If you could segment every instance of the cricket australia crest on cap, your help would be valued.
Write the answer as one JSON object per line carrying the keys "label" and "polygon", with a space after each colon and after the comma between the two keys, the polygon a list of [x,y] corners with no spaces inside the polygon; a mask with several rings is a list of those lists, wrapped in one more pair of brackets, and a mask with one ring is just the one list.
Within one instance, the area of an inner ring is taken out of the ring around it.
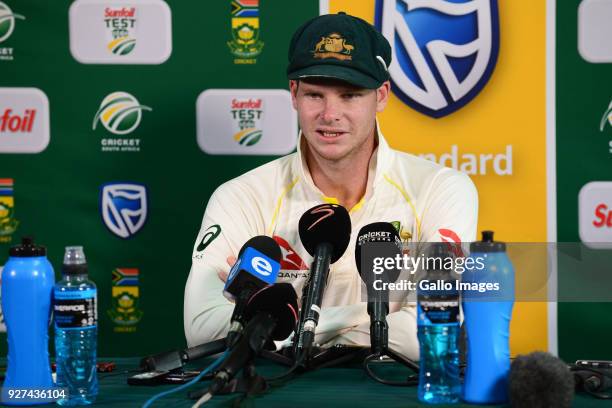
{"label": "cricket australia crest on cap", "polygon": [[393,91],[407,104],[418,111],[434,118],[439,118],[454,112],[469,103],[484,87],[490,78],[496,63],[499,49],[499,22],[497,0],[456,0],[452,1],[434,0],[377,0],[376,25],[391,44],[393,56],[389,70]]}
{"label": "cricket australia crest on cap", "polygon": [[314,52],[314,58],[324,59],[327,58],[335,58],[339,60],[352,60],[351,52],[355,49],[354,45],[348,44],[346,39],[340,34],[335,32],[321,38],[321,40],[316,44]]}

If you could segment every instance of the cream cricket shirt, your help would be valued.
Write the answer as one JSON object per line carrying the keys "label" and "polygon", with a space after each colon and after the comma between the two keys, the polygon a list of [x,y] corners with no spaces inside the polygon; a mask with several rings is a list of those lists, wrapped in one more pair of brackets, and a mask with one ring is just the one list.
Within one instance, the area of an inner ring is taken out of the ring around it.
{"label": "cream cricket shirt", "polygon": [[[234,305],[222,295],[224,284],[217,275],[218,271],[229,271],[227,256],[236,255],[247,240],[257,235],[272,236],[280,246],[283,254],[278,282],[292,282],[300,299],[302,287],[307,279],[312,258],[301,244],[298,232],[298,221],[304,212],[317,204],[336,202],[334,198],[327,197],[313,184],[300,145],[305,142],[302,137],[297,152],[268,163],[221,185],[210,198],[194,248],[192,266],[185,289],[184,312],[184,326],[188,345],[193,346],[226,336]],[[416,156],[391,149],[378,130],[378,146],[370,163],[366,194],[359,203],[349,210],[352,226],[351,241],[344,255],[331,267],[322,303],[322,311],[315,341],[322,343],[328,342],[369,345],[369,316],[361,296],[362,284],[354,260],[355,241],[358,231],[367,224],[382,221],[399,223],[402,240],[425,242],[453,241],[470,242],[475,240],[478,209],[477,190],[467,175]],[[414,307],[409,306],[389,315],[389,339],[391,347],[412,358],[418,356]]]}

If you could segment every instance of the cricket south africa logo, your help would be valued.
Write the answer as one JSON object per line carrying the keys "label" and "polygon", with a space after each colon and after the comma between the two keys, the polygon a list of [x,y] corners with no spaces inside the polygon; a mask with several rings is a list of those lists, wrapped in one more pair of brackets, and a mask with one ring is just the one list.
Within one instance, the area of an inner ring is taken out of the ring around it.
{"label": "cricket south africa logo", "polygon": [[116,55],[126,55],[131,53],[134,49],[136,45],[136,7],[124,7],[116,8],[106,7],[104,10],[104,21],[106,29],[107,45],[108,51]]}
{"label": "cricket south africa logo", "polygon": [[[612,100],[611,100],[608,107],[605,111],[600,121],[600,127],[599,125],[600,132],[604,132],[604,129],[606,129],[606,124],[608,124],[608,128],[612,128]],[[611,139],[608,143],[608,151],[611,155],[612,153],[612,141]]]}
{"label": "cricket south africa logo", "polygon": [[20,221],[14,218],[14,195],[13,190],[14,180],[9,178],[0,178],[0,243],[10,243],[12,239],[12,236],[16,231]]}
{"label": "cricket south africa logo", "polygon": [[[8,39],[12,34],[15,28],[15,23],[17,19],[21,20],[25,20],[24,16],[19,14],[13,13],[11,9],[4,3],[0,1],[0,43],[1,43]],[[0,47],[0,60],[10,61],[13,60],[13,48],[9,47]]]}
{"label": "cricket south africa logo", "polygon": [[4,3],[0,1],[0,43],[6,40],[10,37],[14,30],[15,26],[15,19],[25,20],[25,17],[19,14],[13,13],[11,9]]}
{"label": "cricket south africa logo", "polygon": [[600,132],[603,132],[605,127],[606,127],[606,123],[608,123],[608,125],[612,127],[612,99],[607,109],[605,111],[600,121]]}
{"label": "cricket south africa logo", "polygon": [[258,143],[262,136],[263,106],[263,99],[255,98],[242,99],[234,98],[231,102],[231,112],[235,127],[236,132],[234,133],[233,138],[238,144],[245,146],[252,146]]}
{"label": "cricket south africa logo", "polygon": [[426,115],[437,118],[453,113],[467,104],[482,90],[492,75],[497,59],[499,47],[499,24],[497,0],[377,0],[375,24],[390,42],[393,52],[393,58],[389,69],[393,91],[408,105]]}
{"label": "cricket south africa logo", "polygon": [[235,57],[234,64],[256,64],[256,58],[262,51],[264,44],[260,39],[259,0],[231,0],[231,29],[232,39],[226,43]]}
{"label": "cricket south africa logo", "polygon": [[140,308],[139,268],[117,268],[112,271],[112,296],[111,309],[107,310],[107,314],[115,325],[114,332],[135,332],[138,324],[142,318],[143,312]]}
{"label": "cricket south africa logo", "polygon": [[144,185],[136,183],[108,183],[101,186],[100,201],[101,211],[104,224],[113,234],[121,238],[126,239],[130,238],[143,227],[147,218],[147,191]]}
{"label": "cricket south africa logo", "polygon": [[[140,105],[139,101],[133,96],[125,92],[113,92],[105,97],[101,103],[99,108],[94,117],[92,126],[92,130],[96,130],[98,123],[101,123],[106,130],[112,134],[120,136],[127,135],[135,131],[140,124],[142,117],[142,111],[152,111],[152,108],[144,105]],[[140,151],[140,139],[131,137],[132,138],[110,138],[102,139],[101,144],[101,150],[107,152],[136,152]]]}

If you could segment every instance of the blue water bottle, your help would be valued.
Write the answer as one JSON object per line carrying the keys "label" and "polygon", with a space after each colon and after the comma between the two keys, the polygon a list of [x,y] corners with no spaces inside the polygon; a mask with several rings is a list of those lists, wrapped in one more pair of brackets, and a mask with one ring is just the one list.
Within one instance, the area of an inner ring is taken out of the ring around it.
{"label": "blue water bottle", "polygon": [[417,331],[420,348],[420,361],[418,395],[419,401],[431,404],[449,404],[459,402],[461,394],[461,382],[460,378],[458,340],[459,336],[459,294],[455,280],[449,267],[448,259],[452,259],[446,245],[442,243],[431,243],[427,259],[427,271],[423,279],[418,281],[417,296],[418,301],[417,308]]}
{"label": "blue water bottle", "polygon": [[96,363],[97,331],[97,290],[95,284],[88,279],[88,270],[83,248],[79,246],[66,247],[62,271],[63,279],[56,284],[53,291],[54,301],[55,341],[57,373],[57,387],[67,388],[67,396],[57,401],[59,405],[69,406],[90,404],[94,402],[98,391],[98,384]]}
{"label": "blue water bottle", "polygon": [[50,315],[51,295],[54,282],[54,274],[52,266],[46,257],[46,247],[34,245],[32,238],[24,237],[21,244],[9,249],[10,256],[2,271],[1,282],[2,308],[8,333],[8,365],[5,380],[2,389],[2,403],[8,405],[27,405],[48,403],[51,401],[15,397],[15,390],[45,390],[53,387],[48,350],[48,328]]}
{"label": "blue water bottle", "polygon": [[[462,293],[467,339],[467,363],[463,394],[463,398],[466,402],[480,404],[502,404],[508,402],[508,377],[510,369],[509,328],[514,300],[514,272],[513,267],[506,253],[506,243],[493,241],[493,231],[483,231],[482,240],[471,244],[470,258],[474,261],[462,276],[462,285],[467,285]],[[485,287],[489,284],[489,290],[477,291],[478,286]]]}

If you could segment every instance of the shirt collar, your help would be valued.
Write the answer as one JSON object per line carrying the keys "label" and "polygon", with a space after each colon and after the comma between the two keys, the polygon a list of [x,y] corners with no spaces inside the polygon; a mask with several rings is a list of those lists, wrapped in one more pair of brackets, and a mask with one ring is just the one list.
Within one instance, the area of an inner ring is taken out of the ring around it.
{"label": "shirt collar", "polygon": [[[376,121],[376,137],[378,142],[369,163],[368,178],[365,195],[353,209],[357,209],[364,201],[370,198],[374,191],[375,187],[384,176],[391,163],[393,157],[392,150],[389,146],[380,129],[378,121]],[[326,197],[314,183],[306,161],[304,144],[307,142],[300,129],[296,159],[294,162],[294,174],[298,175],[310,189],[320,197],[323,201],[331,203],[338,203],[334,197]]]}

